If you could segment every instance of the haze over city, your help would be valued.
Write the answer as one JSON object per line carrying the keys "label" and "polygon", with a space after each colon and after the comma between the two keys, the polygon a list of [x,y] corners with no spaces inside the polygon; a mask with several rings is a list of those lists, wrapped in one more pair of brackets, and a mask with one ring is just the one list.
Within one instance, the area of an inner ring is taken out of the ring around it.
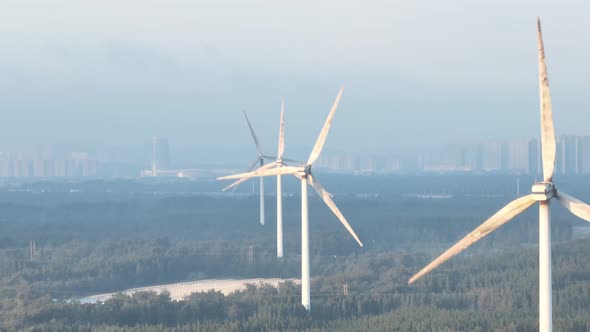
{"label": "haze over city", "polygon": [[148,146],[152,135],[168,137],[174,147],[223,162],[231,161],[230,155],[247,156],[244,148],[234,143],[248,138],[240,112],[246,108],[265,147],[274,141],[281,97],[286,98],[287,155],[299,156],[306,153],[340,85],[347,87],[337,119],[339,128],[327,143],[330,148],[356,154],[390,155],[457,140],[531,138],[537,135],[538,100],[536,82],[535,47],[532,10],[546,19],[548,45],[563,52],[552,52],[548,58],[558,134],[590,134],[584,122],[577,120],[587,112],[584,84],[590,70],[583,61],[590,56],[590,48],[580,37],[590,26],[583,13],[589,6],[582,1],[551,2],[541,1],[425,2],[376,1],[354,4],[335,1],[290,3],[191,1],[148,2],[140,1],[86,3],[26,1],[4,1],[0,8],[8,16],[0,22],[3,51],[0,57],[1,112],[4,116],[0,128],[0,148],[49,144],[76,145],[74,149],[105,148],[135,148]]}

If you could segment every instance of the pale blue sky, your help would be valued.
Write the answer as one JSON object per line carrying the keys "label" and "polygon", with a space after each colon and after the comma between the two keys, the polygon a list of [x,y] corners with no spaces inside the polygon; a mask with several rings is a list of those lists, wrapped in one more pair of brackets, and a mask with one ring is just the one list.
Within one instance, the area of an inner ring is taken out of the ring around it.
{"label": "pale blue sky", "polygon": [[535,19],[538,14],[543,20],[557,131],[590,135],[586,121],[590,104],[584,98],[589,68],[590,49],[585,37],[590,33],[589,4],[584,1],[358,1],[109,1],[53,1],[3,0],[0,5],[3,18],[0,22],[0,112],[4,115],[0,124],[0,147],[41,142],[140,145],[156,134],[169,137],[171,145],[188,147],[206,145],[211,149],[244,150],[250,142],[240,109],[246,108],[265,146],[274,152],[280,101],[283,95],[287,103],[287,154],[291,146],[297,156],[310,149],[340,85],[347,87],[326,148],[386,154],[438,141],[463,139],[538,136],[538,112]]}

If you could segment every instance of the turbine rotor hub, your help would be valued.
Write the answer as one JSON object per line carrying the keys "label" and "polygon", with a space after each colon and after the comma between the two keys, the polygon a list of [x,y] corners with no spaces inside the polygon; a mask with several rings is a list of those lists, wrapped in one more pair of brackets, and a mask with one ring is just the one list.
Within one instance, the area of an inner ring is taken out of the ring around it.
{"label": "turbine rotor hub", "polygon": [[551,182],[540,182],[533,185],[531,190],[532,192],[533,198],[537,201],[547,201],[556,196],[556,189],[553,183]]}
{"label": "turbine rotor hub", "polygon": [[304,168],[304,175],[306,176],[311,174],[311,165],[306,165]]}

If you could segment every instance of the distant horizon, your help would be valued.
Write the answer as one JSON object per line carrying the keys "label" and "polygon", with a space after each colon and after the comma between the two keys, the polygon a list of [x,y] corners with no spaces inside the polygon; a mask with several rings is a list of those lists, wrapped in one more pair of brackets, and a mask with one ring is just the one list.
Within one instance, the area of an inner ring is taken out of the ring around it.
{"label": "distant horizon", "polygon": [[[537,174],[540,169],[539,138],[532,137],[527,139],[461,140],[450,142],[435,142],[431,145],[405,153],[376,154],[366,153],[356,153],[332,148],[325,151],[314,167],[332,172],[349,173],[359,173],[465,172],[469,173],[488,172],[531,174]],[[74,146],[60,145],[46,145],[42,147],[31,147],[29,151],[14,149],[10,151],[0,149],[0,177],[23,176],[37,177],[50,176],[59,170],[60,177],[70,173],[94,177],[111,177],[116,175],[151,176],[154,150],[151,141],[134,147],[114,147],[96,146],[85,150],[83,145]],[[169,143],[159,148],[166,150],[158,163],[162,163],[158,170],[168,171],[166,176],[172,176],[171,171],[198,169],[203,171],[220,173],[231,170],[245,170],[255,158],[257,153],[249,136],[239,144],[251,146],[240,153],[227,153],[233,150],[205,152],[198,146],[186,147],[179,147],[164,137],[159,137]],[[558,135],[558,155],[556,166],[559,172],[570,174],[590,173],[590,135],[573,135]],[[300,149],[305,153],[297,155],[287,154],[287,158],[298,160],[306,160],[305,149]],[[78,171],[66,171],[76,164]],[[263,152],[272,155],[273,152],[263,148]],[[84,170],[79,168],[81,162],[85,163]]]}
{"label": "distant horizon", "polygon": [[590,30],[590,23],[584,15],[590,7],[584,2],[559,3],[526,1],[518,5],[506,0],[461,4],[461,12],[446,4],[372,2],[360,4],[335,2],[259,3],[255,7],[235,0],[222,4],[209,0],[196,3],[173,0],[164,5],[133,0],[124,4],[98,3],[74,3],[64,0],[33,4],[28,1],[1,3],[0,10],[12,14],[0,23],[0,31],[5,31],[0,66],[1,146],[67,143],[131,147],[140,145],[154,135],[167,137],[178,146],[200,145],[208,155],[220,151],[231,154],[247,149],[247,134],[241,111],[246,109],[266,149],[275,150],[281,97],[286,99],[286,150],[299,154],[312,145],[340,86],[346,87],[326,148],[364,154],[408,153],[430,142],[538,136],[539,112],[535,21],[538,14],[542,17],[557,132],[577,133],[587,130],[584,121],[588,107],[584,86],[590,70],[586,60],[590,55],[590,47],[577,38]]}
{"label": "distant horizon", "polygon": [[[201,160],[202,155],[222,157],[209,160],[213,163],[226,163],[239,162],[239,159],[254,160],[256,153],[255,146],[245,124],[244,132],[241,138],[233,144],[228,145],[218,149],[208,148],[197,143],[184,141],[175,141],[168,136],[160,135],[154,135],[118,144],[114,144],[94,142],[83,143],[65,142],[56,143],[40,142],[27,144],[23,143],[14,145],[6,142],[0,142],[0,159],[2,152],[17,155],[22,154],[30,157],[46,154],[67,154],[79,152],[90,153],[95,157],[100,155],[104,156],[107,151],[118,151],[122,153],[128,153],[137,158],[140,154],[147,158],[151,155],[153,137],[163,138],[168,140],[171,152],[175,156],[173,160],[191,160],[195,158]],[[518,135],[501,137],[472,139],[458,139],[442,141],[423,142],[413,145],[413,149],[408,149],[373,152],[369,151],[343,149],[338,147],[329,147],[325,149],[325,155],[348,155],[358,157],[400,157],[439,152],[452,145],[460,145],[467,146],[479,144],[521,142],[541,139],[537,136]],[[312,145],[306,146],[287,142],[285,156],[301,160],[307,157]],[[272,155],[276,153],[276,141],[275,137],[270,143],[259,138],[263,151],[267,154]],[[566,133],[562,134],[556,133],[556,138],[559,142],[563,137],[572,136],[583,138],[590,137],[590,133]],[[190,154],[190,156],[182,157],[183,154]],[[257,131],[258,137],[263,136]],[[330,136],[326,145],[329,146]]]}

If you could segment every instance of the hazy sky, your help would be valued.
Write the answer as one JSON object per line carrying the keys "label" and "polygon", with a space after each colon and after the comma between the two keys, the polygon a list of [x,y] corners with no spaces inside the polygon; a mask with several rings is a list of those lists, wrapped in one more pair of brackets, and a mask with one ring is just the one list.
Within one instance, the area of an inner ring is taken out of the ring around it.
{"label": "hazy sky", "polygon": [[539,136],[535,19],[539,14],[543,21],[557,133],[590,134],[587,114],[590,104],[585,100],[590,54],[587,37],[590,32],[590,4],[586,1],[495,0],[491,1],[210,1],[198,0],[54,1],[3,0],[0,4],[0,114],[0,146],[63,143],[140,146],[154,134],[168,137],[172,146],[200,148],[228,152],[254,152],[241,112],[245,107],[266,149],[275,152],[281,96],[286,98],[287,150],[299,157],[309,151],[341,84],[346,89],[326,147],[331,150],[388,154],[436,141]]}

